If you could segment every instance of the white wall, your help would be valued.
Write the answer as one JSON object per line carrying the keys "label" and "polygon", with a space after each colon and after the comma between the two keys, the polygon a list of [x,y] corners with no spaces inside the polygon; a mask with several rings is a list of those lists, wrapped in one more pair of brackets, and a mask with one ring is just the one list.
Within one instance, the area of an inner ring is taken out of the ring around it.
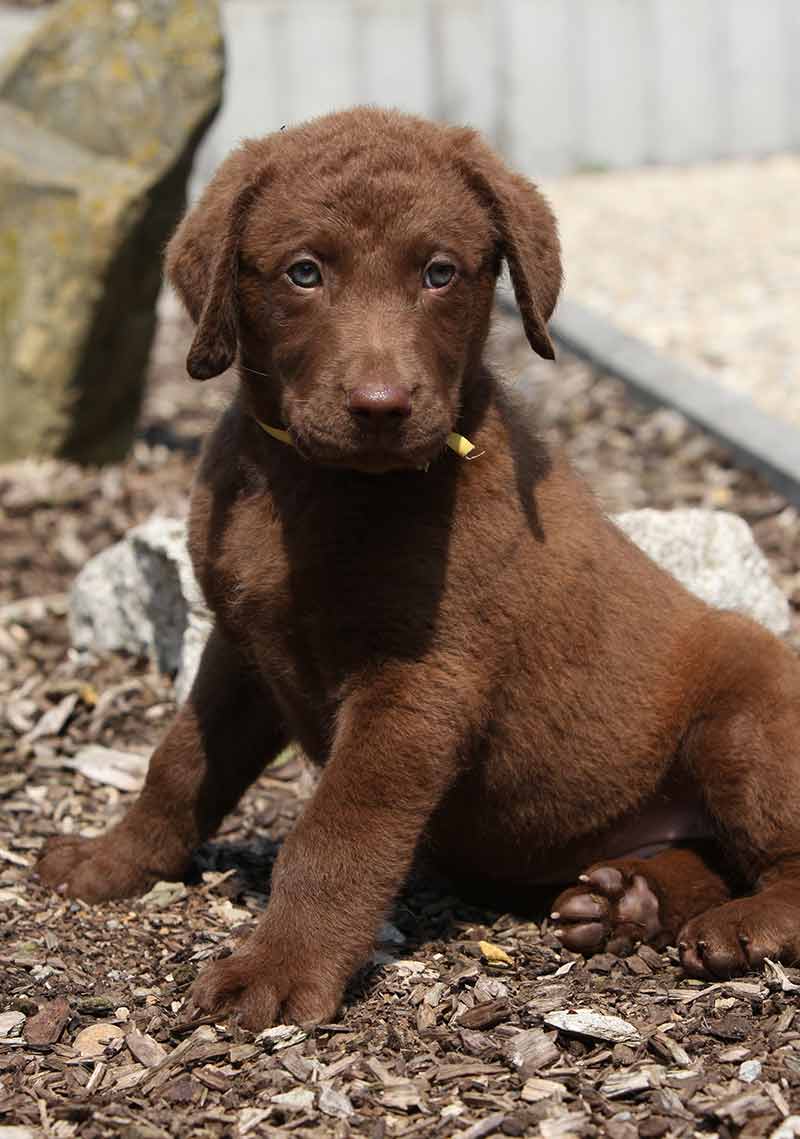
{"label": "white wall", "polygon": [[613,167],[759,155],[800,146],[800,0],[222,0],[230,61],[225,107],[202,151],[198,174],[202,181],[239,138],[263,133],[334,108],[362,102],[389,105],[479,126],[525,171],[542,176],[588,167]]}

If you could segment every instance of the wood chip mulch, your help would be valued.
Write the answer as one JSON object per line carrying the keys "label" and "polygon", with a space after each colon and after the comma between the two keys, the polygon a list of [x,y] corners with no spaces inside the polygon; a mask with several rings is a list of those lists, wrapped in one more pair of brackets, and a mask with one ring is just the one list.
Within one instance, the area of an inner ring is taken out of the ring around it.
{"label": "wood chip mulch", "polygon": [[[306,1033],[287,1025],[255,1036],[226,1021],[187,1022],[183,1009],[190,984],[205,960],[237,941],[263,910],[269,865],[314,781],[301,755],[287,752],[268,771],[198,857],[187,883],[155,888],[145,899],[93,907],[63,899],[38,887],[30,871],[42,839],[56,832],[98,833],[123,812],[132,797],[130,772],[84,775],[67,765],[88,743],[146,758],[175,711],[171,682],[144,661],[74,652],[69,646],[65,596],[79,566],[152,512],[183,514],[197,446],[222,398],[214,385],[193,385],[183,378],[181,351],[189,340],[183,323],[172,315],[162,325],[140,440],[128,463],[96,473],[54,463],[0,467],[0,1136],[109,1137],[370,1136],[609,1136],[617,1138],[705,1135],[787,1138],[800,1133],[800,970],[786,969],[715,985],[686,981],[671,950],[662,955],[644,947],[624,961],[601,954],[587,961],[561,949],[544,921],[471,907],[422,875],[404,893],[368,968],[354,981],[339,1021]],[[757,478],[734,468],[719,447],[669,411],[645,411],[629,403],[620,385],[567,358],[554,368],[532,363],[514,324],[499,322],[493,355],[509,373],[525,371],[540,392],[543,428],[566,445],[610,510],[642,506],[709,505],[735,510],[749,520],[795,610],[790,642],[800,648],[800,545],[796,513]]]}

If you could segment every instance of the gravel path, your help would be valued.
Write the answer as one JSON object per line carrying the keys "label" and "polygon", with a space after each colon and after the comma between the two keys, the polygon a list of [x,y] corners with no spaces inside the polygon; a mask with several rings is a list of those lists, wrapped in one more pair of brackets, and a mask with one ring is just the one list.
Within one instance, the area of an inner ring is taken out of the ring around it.
{"label": "gravel path", "polygon": [[800,156],[784,155],[761,161],[718,163],[686,168],[651,168],[619,172],[574,175],[544,184],[559,217],[566,252],[567,294],[609,316],[625,330],[670,355],[713,375],[720,383],[748,395],[766,411],[800,425]]}

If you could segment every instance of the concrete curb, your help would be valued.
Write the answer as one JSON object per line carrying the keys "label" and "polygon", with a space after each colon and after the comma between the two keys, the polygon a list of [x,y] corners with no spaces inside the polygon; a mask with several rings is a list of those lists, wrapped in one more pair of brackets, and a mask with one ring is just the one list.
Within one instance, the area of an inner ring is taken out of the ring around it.
{"label": "concrete curb", "polygon": [[[726,446],[740,465],[757,471],[794,505],[800,507],[800,431],[761,411],[749,399],[724,388],[711,378],[657,352],[636,338],[625,333],[594,311],[575,301],[562,299],[550,324],[550,330],[562,346],[601,370],[622,380],[639,399],[652,405],[671,407]],[[513,302],[501,295],[499,302],[503,309],[513,308]]]}

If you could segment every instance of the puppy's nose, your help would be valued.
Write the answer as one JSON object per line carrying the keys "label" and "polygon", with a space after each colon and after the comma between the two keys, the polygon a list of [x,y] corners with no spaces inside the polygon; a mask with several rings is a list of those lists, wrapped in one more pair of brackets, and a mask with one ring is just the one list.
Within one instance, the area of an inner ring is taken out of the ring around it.
{"label": "puppy's nose", "polygon": [[361,385],[350,392],[348,403],[349,411],[357,420],[374,427],[401,421],[411,414],[412,408],[410,392],[406,387],[399,385],[376,384],[374,385]]}

